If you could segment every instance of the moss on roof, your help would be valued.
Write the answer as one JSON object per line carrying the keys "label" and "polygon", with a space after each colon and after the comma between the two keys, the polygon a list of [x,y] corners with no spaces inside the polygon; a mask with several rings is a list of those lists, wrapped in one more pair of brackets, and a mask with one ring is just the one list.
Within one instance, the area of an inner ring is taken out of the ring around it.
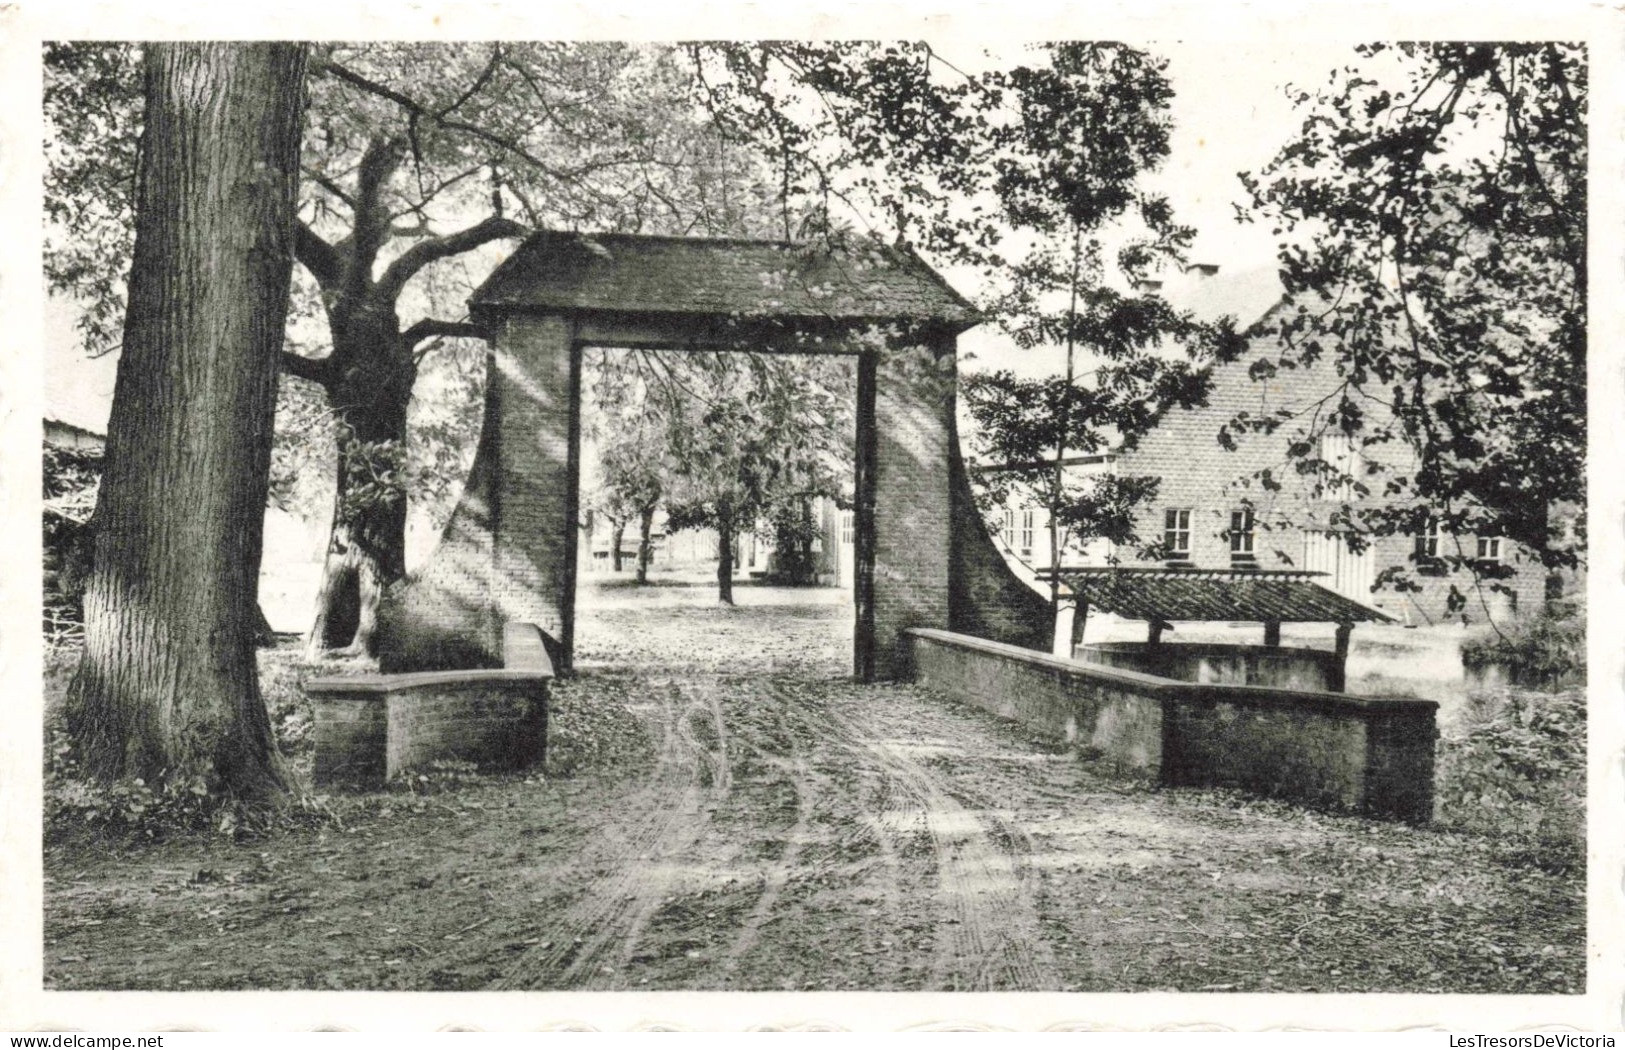
{"label": "moss on roof", "polygon": [[975,309],[917,256],[905,249],[862,240],[840,248],[810,243],[540,231],[527,238],[471,297],[474,308],[674,314],[784,319],[937,321],[965,329],[980,321]]}

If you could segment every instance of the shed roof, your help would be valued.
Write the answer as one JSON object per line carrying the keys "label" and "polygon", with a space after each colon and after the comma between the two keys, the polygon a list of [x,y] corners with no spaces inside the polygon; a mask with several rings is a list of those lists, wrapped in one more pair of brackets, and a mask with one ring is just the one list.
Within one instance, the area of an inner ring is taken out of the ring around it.
{"label": "shed roof", "polygon": [[596,233],[586,234],[543,230],[531,235],[493,273],[469,300],[475,308],[603,311],[640,314],[733,315],[760,318],[856,320],[927,320],[949,323],[962,331],[981,320],[973,307],[916,255],[904,248],[865,241],[834,248],[819,242],[788,242]]}
{"label": "shed roof", "polygon": [[1330,590],[1312,579],[1324,574],[1289,570],[1257,570],[1249,571],[1115,567],[1066,570],[1061,576],[1075,595],[1091,607],[1135,620],[1168,621],[1330,622],[1339,623],[1392,621],[1389,615]]}

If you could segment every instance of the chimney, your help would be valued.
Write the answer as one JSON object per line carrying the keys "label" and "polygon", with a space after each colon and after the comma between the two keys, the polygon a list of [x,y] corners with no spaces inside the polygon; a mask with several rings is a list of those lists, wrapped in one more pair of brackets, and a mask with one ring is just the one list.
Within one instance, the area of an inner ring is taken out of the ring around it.
{"label": "chimney", "polygon": [[1215,276],[1220,268],[1218,263],[1191,263],[1184,268],[1186,274],[1199,280]]}

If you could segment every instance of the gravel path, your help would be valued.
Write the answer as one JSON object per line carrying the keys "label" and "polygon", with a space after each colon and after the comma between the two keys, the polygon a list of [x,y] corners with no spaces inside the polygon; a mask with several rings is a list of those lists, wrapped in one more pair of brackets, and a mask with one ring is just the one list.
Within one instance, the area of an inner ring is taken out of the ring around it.
{"label": "gravel path", "polygon": [[344,827],[300,830],[257,842],[194,838],[114,853],[91,844],[47,851],[47,987],[58,988],[1145,990],[1554,992],[1583,988],[1583,879],[1503,857],[1485,840],[1323,814],[1222,794],[1163,790],[1100,776],[1083,761],[1026,740],[1016,728],[912,685],[857,686],[849,681],[851,611],[842,594],[741,587],[739,608],[717,608],[705,587],[665,586],[638,594],[608,586],[579,606],[580,675],[556,686],[549,775],[438,784],[348,801]]}

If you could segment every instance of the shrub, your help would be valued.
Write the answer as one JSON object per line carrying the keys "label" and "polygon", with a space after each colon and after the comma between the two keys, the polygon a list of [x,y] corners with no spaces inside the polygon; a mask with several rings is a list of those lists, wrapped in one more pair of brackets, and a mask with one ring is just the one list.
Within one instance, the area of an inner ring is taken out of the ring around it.
{"label": "shrub", "polygon": [[1583,612],[1566,603],[1552,603],[1536,617],[1505,632],[1479,636],[1464,642],[1461,650],[1463,666],[1471,671],[1493,666],[1503,667],[1513,684],[1541,688],[1584,682],[1586,666],[1586,624]]}
{"label": "shrub", "polygon": [[212,798],[202,777],[155,786],[140,778],[124,779],[105,783],[86,778],[79,766],[71,739],[58,722],[48,725],[44,797],[44,819],[47,840],[75,833],[89,832],[104,836],[158,838],[177,832],[203,829],[222,819],[234,826],[238,817],[223,817],[219,801]]}
{"label": "shrub", "polygon": [[1436,820],[1443,825],[1499,838],[1511,853],[1545,867],[1576,868],[1583,860],[1585,840],[1585,758],[1586,708],[1584,692],[1576,689],[1547,693],[1510,689],[1471,697],[1459,731],[1440,741],[1436,774]]}

